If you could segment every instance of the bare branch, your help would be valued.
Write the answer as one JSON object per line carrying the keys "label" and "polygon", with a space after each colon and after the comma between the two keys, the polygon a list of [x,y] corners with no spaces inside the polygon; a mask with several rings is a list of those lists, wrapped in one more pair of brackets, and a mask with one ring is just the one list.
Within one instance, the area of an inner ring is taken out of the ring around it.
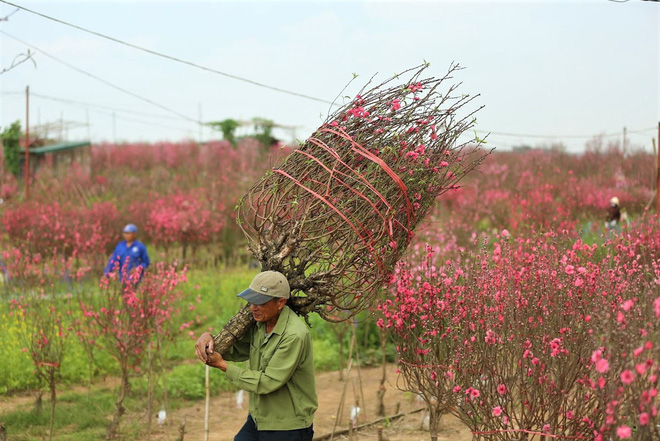
{"label": "bare branch", "polygon": [[6,16],[2,18],[0,18],[0,22],[4,21],[8,21],[9,18],[21,9],[18,8]]}
{"label": "bare branch", "polygon": [[13,69],[19,65],[29,60],[33,63],[33,64],[36,69],[36,63],[33,58],[35,52],[31,52],[28,48],[27,53],[21,53],[16,56],[12,62],[11,66],[0,71],[0,75],[1,75]]}

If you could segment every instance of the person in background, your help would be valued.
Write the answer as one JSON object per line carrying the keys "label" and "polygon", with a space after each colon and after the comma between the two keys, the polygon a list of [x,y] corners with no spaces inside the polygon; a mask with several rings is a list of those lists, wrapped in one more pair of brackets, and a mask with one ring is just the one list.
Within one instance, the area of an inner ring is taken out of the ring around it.
{"label": "person in background", "polygon": [[609,231],[615,229],[620,229],[619,225],[621,220],[621,212],[619,204],[619,199],[616,197],[611,197],[610,204],[608,208],[608,215],[606,223],[606,229]]}
{"label": "person in background", "polygon": [[115,248],[104,270],[104,277],[110,273],[117,272],[120,280],[124,280],[124,277],[131,274],[135,271],[139,271],[139,281],[149,266],[150,262],[146,247],[144,244],[136,240],[137,234],[137,227],[133,224],[129,224],[124,227],[123,232],[124,240],[119,243]]}

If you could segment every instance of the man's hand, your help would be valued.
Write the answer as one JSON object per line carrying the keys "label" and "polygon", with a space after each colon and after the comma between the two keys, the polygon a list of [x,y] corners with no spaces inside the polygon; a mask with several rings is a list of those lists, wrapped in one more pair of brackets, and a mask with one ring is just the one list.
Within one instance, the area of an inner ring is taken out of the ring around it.
{"label": "man's hand", "polygon": [[213,354],[209,356],[209,360],[206,364],[212,367],[218,368],[224,372],[226,372],[228,365],[228,364],[219,353],[214,352]]}
{"label": "man's hand", "polygon": [[208,364],[209,360],[213,353],[213,347],[214,343],[212,335],[208,332],[204,332],[198,339],[195,346],[195,352],[198,359],[200,359],[203,363]]}
{"label": "man's hand", "polygon": [[197,358],[207,365],[226,371],[228,364],[219,353],[215,353],[213,350],[213,338],[211,334],[205,331],[198,339],[195,346],[195,350]]}

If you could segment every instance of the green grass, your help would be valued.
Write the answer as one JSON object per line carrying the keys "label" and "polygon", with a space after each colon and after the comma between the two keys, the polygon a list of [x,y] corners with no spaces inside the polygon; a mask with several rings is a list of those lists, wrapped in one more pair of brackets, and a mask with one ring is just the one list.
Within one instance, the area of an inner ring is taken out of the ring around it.
{"label": "green grass", "polygon": [[[188,282],[184,288],[186,302],[192,302],[196,305],[195,316],[199,316],[202,322],[193,329],[204,330],[211,326],[215,333],[244,305],[244,301],[236,296],[249,285],[258,270],[238,269],[224,270],[220,272],[206,271],[191,271],[188,275]],[[201,303],[197,304],[195,300],[200,295]]]}
{"label": "green grass", "polygon": [[[114,405],[114,393],[107,391],[95,391],[91,398],[85,394],[73,393],[65,394],[56,402],[53,440],[76,440],[103,439],[108,421],[107,416],[112,413]],[[20,409],[6,414],[2,416],[9,439],[17,441],[48,438],[50,415],[50,404],[44,396],[43,409],[41,413],[35,413],[32,403]]]}
{"label": "green grass", "polygon": [[[116,388],[109,388],[99,385],[94,385],[91,392],[64,392],[58,399],[55,410],[54,440],[77,440],[104,439],[105,430],[115,411]],[[165,382],[162,376],[153,380],[157,384],[153,400],[154,412],[164,404],[163,386],[167,383],[169,408],[172,410],[190,405],[191,401],[202,400],[205,396],[205,366],[199,363],[193,364],[181,364],[165,374]],[[43,399],[43,411],[35,414],[33,402],[24,405],[14,411],[1,416],[9,435],[9,439],[18,441],[48,438],[50,411],[50,403],[45,393]],[[124,404],[128,412],[122,417],[121,430],[125,439],[141,439],[146,431],[145,423],[147,404],[147,376],[131,379],[131,394]],[[221,372],[212,369],[210,376],[211,391],[214,396],[223,391],[236,390]]]}

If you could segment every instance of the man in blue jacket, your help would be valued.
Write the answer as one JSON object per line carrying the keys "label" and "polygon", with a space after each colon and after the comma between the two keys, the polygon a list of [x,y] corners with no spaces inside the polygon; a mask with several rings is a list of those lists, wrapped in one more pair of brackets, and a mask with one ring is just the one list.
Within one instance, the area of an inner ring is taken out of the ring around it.
{"label": "man in blue jacket", "polygon": [[144,244],[136,240],[137,232],[137,227],[133,224],[127,224],[123,230],[124,241],[120,242],[116,247],[112,254],[104,271],[105,276],[112,272],[117,272],[121,281],[126,275],[130,276],[134,271],[139,271],[139,281],[150,263],[146,247]]}

